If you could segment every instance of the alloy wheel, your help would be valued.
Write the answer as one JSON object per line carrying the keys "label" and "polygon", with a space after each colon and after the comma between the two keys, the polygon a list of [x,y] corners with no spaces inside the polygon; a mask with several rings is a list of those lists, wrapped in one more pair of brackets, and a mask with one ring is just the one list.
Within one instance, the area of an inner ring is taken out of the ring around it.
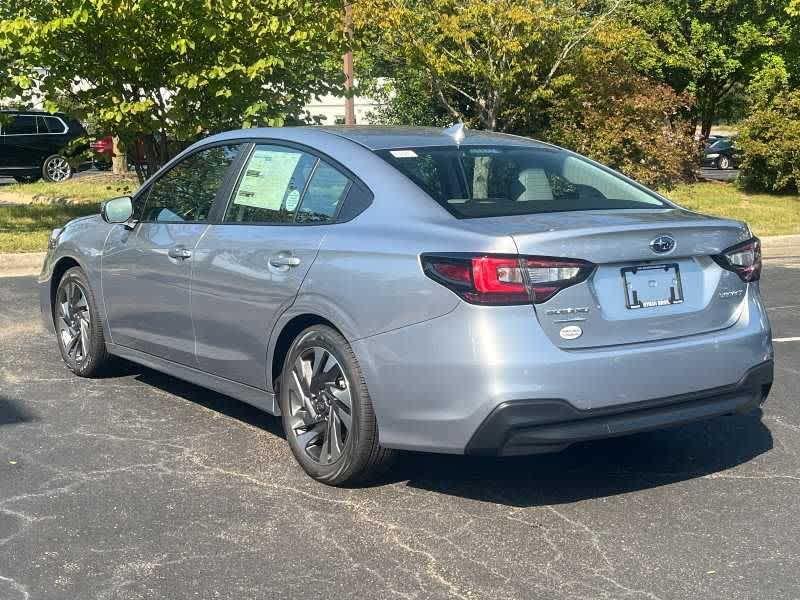
{"label": "alloy wheel", "polygon": [[68,162],[63,157],[57,156],[48,161],[45,168],[48,178],[49,179],[54,182],[61,182],[69,179],[71,172],[71,168]]}
{"label": "alloy wheel", "polygon": [[319,347],[312,347],[305,350],[297,357],[285,383],[288,388],[290,413],[287,418],[292,432],[301,450],[316,463],[326,465],[336,462],[342,455],[352,427],[352,400],[350,384],[340,363],[329,350]]}
{"label": "alloy wheel", "polygon": [[59,336],[67,360],[76,367],[85,361],[90,351],[90,330],[91,318],[86,294],[82,286],[75,281],[68,281],[59,291],[57,301],[58,323]]}

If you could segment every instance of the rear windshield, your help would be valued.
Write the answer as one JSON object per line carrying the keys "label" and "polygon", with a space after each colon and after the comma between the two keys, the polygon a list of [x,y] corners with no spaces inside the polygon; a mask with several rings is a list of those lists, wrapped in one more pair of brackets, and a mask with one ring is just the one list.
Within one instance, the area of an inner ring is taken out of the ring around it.
{"label": "rear windshield", "polygon": [[658,197],[610,172],[572,154],[555,149],[505,146],[475,146],[456,148],[451,146],[380,150],[376,153],[408,177],[457,218],[490,217],[568,211],[619,209],[641,209],[668,206]]}

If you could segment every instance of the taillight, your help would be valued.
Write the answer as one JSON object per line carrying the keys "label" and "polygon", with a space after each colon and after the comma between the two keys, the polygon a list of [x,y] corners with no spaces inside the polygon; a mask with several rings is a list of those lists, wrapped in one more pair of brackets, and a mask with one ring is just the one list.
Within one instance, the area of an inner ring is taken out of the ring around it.
{"label": "taillight", "polygon": [[722,254],[712,256],[715,262],[723,268],[730,271],[737,273],[741,280],[745,282],[759,281],[762,267],[760,239],[754,237],[747,241],[743,242],[724,250]]}
{"label": "taillight", "polygon": [[504,255],[442,254],[423,254],[421,258],[423,269],[427,276],[455,292],[467,302],[484,305],[510,305],[546,302],[560,290],[583,281],[590,275],[594,268],[592,263],[580,260],[545,257],[526,257]]}

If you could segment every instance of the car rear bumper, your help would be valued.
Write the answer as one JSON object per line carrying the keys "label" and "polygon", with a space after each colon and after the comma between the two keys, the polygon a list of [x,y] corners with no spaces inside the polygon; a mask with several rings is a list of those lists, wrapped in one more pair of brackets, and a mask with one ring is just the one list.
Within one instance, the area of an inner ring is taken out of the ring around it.
{"label": "car rear bumper", "polygon": [[[571,350],[559,348],[544,333],[531,306],[483,307],[462,303],[449,314],[417,324],[351,342],[363,372],[376,413],[382,446],[400,449],[464,454],[484,422],[499,407],[508,403],[559,400],[568,403],[563,422],[571,415],[605,415],[618,414],[677,398],[702,399],[712,391],[736,386],[754,367],[773,360],[770,326],[756,286],[750,286],[737,321],[725,329],[689,336],[606,347]],[[728,405],[717,411],[706,408],[710,416],[727,412]]]}
{"label": "car rear bumper", "polygon": [[573,443],[618,436],[668,427],[725,415],[749,412],[760,407],[766,399],[773,381],[773,361],[767,361],[753,368],[736,384],[702,391],[627,405],[600,409],[580,410],[561,399],[537,399],[506,402],[496,407],[476,431],[466,448],[466,454],[502,456],[544,453],[558,451]]}

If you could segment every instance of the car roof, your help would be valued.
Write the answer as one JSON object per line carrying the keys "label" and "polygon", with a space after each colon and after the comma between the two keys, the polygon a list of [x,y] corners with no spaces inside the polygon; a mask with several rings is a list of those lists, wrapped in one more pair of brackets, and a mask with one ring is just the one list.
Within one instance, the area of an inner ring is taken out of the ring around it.
{"label": "car roof", "polygon": [[43,110],[37,109],[0,109],[0,113],[5,114],[39,115],[42,116],[55,116],[67,119],[70,118],[66,113],[58,112],[48,112]]}
{"label": "car roof", "polygon": [[299,141],[298,133],[306,131],[310,134],[325,134],[348,140],[370,150],[429,147],[433,146],[490,145],[522,146],[544,148],[555,148],[548,144],[527,138],[501,133],[464,129],[464,138],[459,142],[443,128],[423,127],[384,127],[362,126],[298,126],[294,127],[242,129],[220,133],[201,140],[198,144],[245,138],[273,138]]}
{"label": "car roof", "polygon": [[423,127],[384,127],[362,126],[322,126],[317,128],[328,133],[342,137],[350,140],[372,150],[433,146],[480,145],[492,144],[501,145],[521,145],[543,147],[551,146],[531,139],[494,132],[476,131],[464,128],[464,138],[459,143],[445,128]]}

